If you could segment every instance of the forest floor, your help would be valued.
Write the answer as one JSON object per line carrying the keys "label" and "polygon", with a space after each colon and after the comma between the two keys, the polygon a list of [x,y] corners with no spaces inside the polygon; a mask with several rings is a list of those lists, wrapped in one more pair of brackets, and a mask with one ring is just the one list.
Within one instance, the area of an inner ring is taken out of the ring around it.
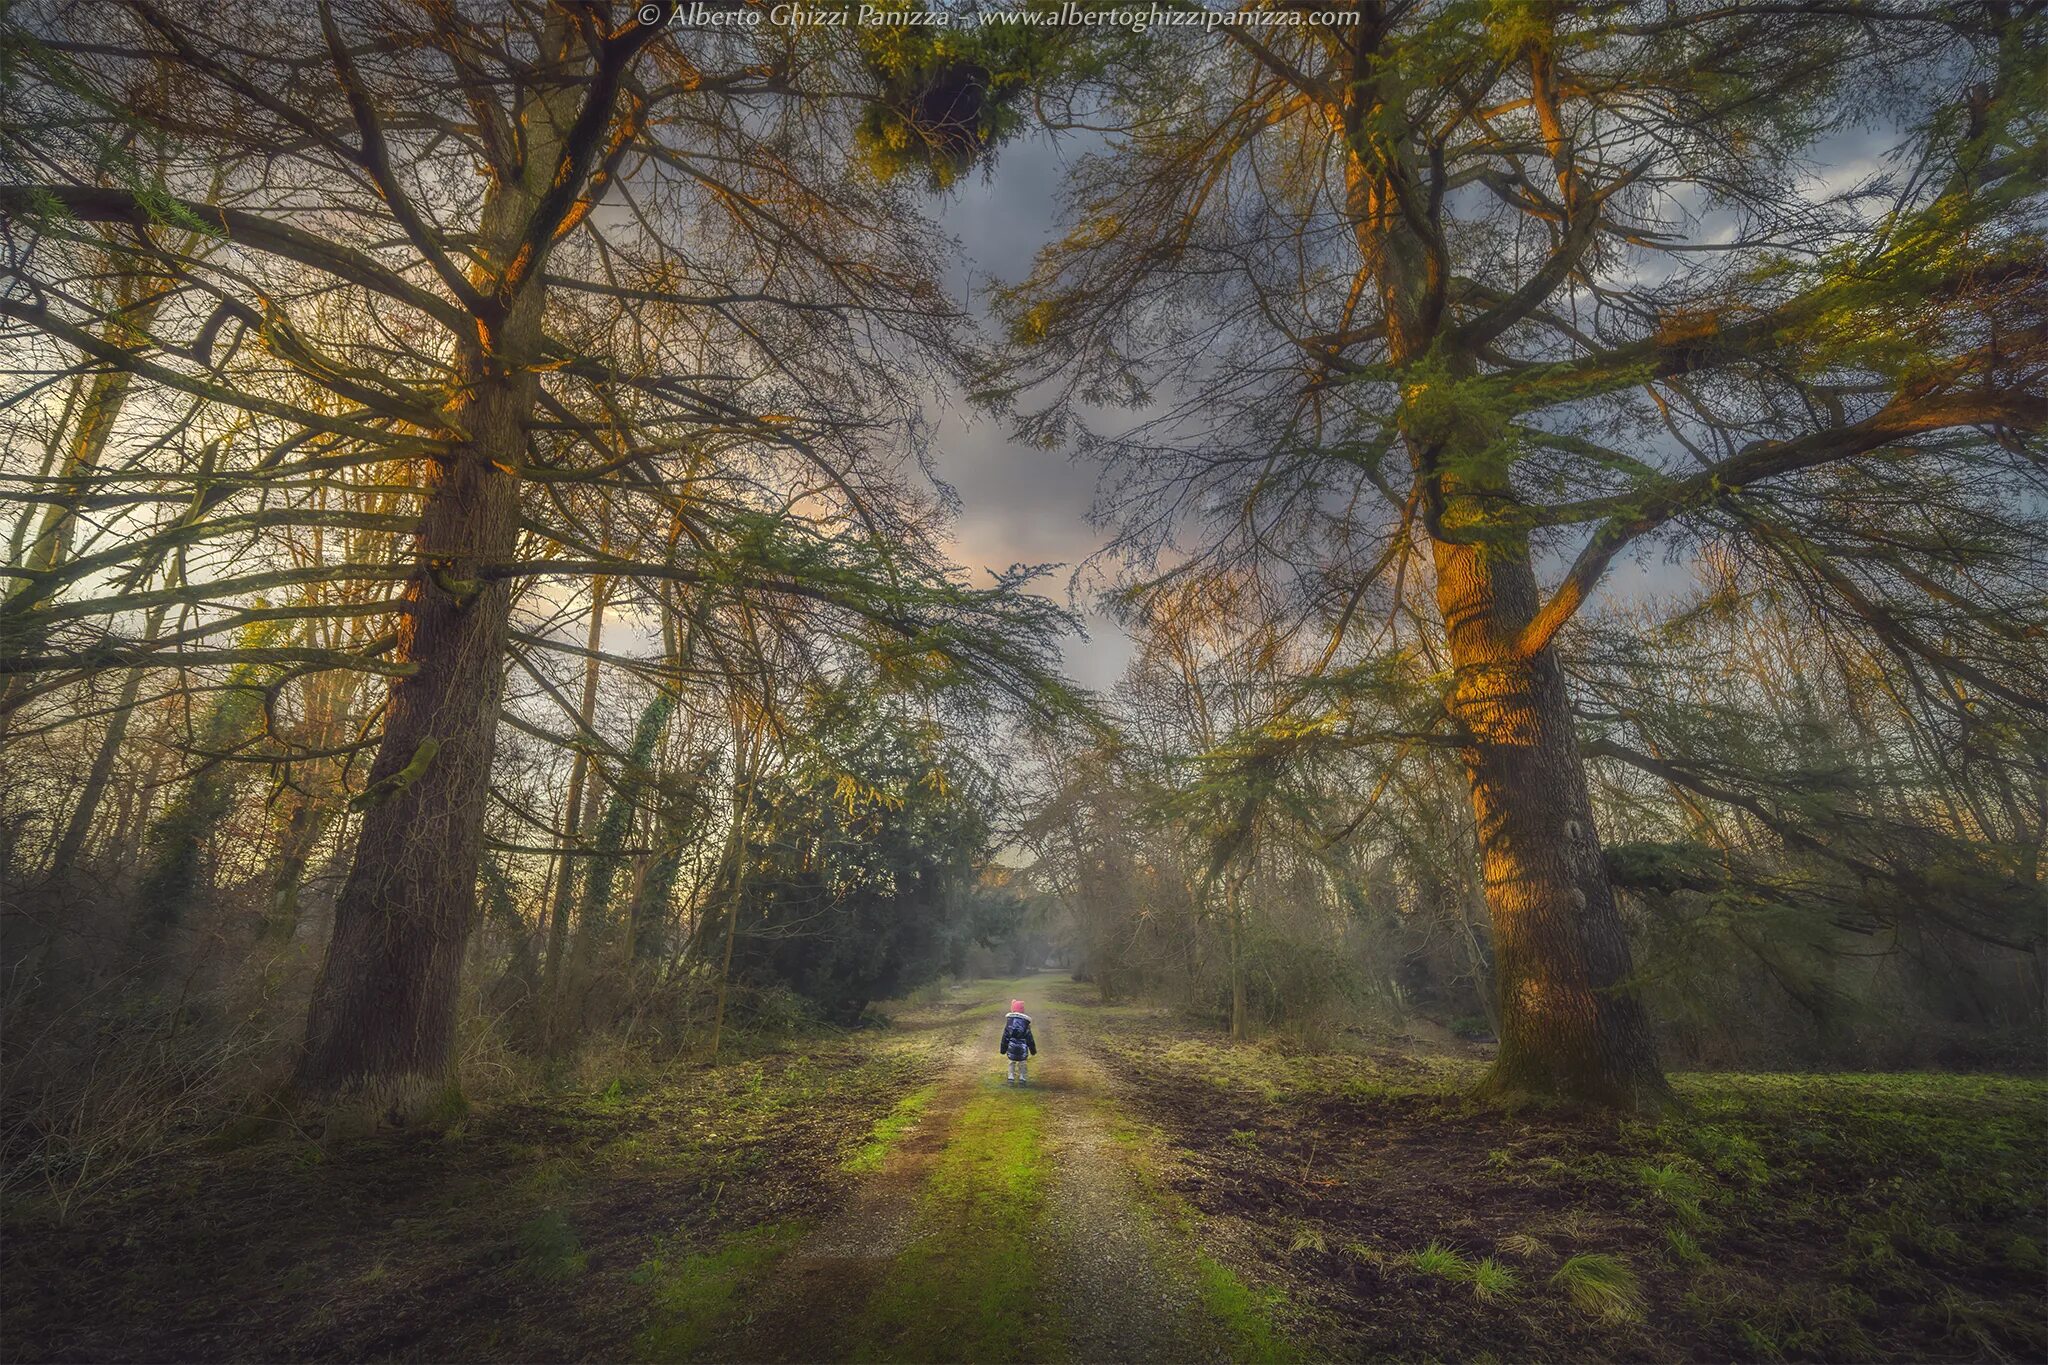
{"label": "forest floor", "polygon": [[[1100,1005],[1086,988],[1050,976],[969,985],[891,1013],[891,1024],[723,1063],[617,1076],[603,1086],[480,1108],[454,1130],[327,1142],[242,1123],[61,1211],[48,1197],[13,1201],[0,1254],[0,1357],[10,1360],[223,1359],[1057,1360],[1536,1359],[2040,1359],[2048,1356],[2048,1086],[2037,1080],[1923,1075],[1679,1076],[1685,1112],[1657,1123],[1475,1108],[1462,1099],[1481,1061],[1358,1044],[1322,1052],[1270,1042],[1237,1047],[1152,1008]],[[1028,1000],[1042,1051],[1025,1089],[1005,1086],[994,1036],[1011,995]]]}

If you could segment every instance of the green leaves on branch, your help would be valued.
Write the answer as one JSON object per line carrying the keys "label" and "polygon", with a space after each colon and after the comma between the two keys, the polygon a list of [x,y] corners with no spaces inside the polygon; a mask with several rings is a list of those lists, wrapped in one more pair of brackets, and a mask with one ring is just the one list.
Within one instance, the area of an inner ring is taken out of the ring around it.
{"label": "green leaves on branch", "polygon": [[[884,180],[912,171],[923,171],[934,189],[944,190],[1025,123],[1017,104],[1037,84],[1055,55],[1047,29],[983,23],[969,26],[864,25],[857,29],[865,63],[878,83],[878,94],[856,129],[858,147],[872,173]],[[926,0],[904,0],[878,7],[914,13],[928,12]]]}
{"label": "green leaves on branch", "polygon": [[844,644],[860,650],[893,690],[929,698],[946,693],[966,693],[986,701],[1008,700],[1042,719],[1089,720],[1088,701],[1059,677],[1057,640],[1075,625],[1074,616],[1052,600],[1028,590],[1046,567],[1022,564],[995,575],[992,585],[979,588],[913,542],[886,541],[860,527],[819,534],[815,526],[787,515],[739,513],[728,522],[730,537],[705,572],[704,585],[748,596],[788,593],[793,603],[816,602],[853,618],[816,621]]}

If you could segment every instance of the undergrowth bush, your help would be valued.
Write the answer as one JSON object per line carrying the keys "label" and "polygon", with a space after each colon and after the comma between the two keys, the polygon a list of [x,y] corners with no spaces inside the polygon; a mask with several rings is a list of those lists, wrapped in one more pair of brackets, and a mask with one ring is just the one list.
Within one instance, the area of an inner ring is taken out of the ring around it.
{"label": "undergrowth bush", "polygon": [[208,1140],[232,1120],[256,1108],[282,1077],[299,1020],[275,998],[254,1001],[184,999],[167,1002],[157,997],[100,1008],[79,1007],[27,1029],[11,1029],[0,1070],[0,1192],[9,1202],[32,1201],[65,1220],[81,1205],[121,1183],[141,1165]]}

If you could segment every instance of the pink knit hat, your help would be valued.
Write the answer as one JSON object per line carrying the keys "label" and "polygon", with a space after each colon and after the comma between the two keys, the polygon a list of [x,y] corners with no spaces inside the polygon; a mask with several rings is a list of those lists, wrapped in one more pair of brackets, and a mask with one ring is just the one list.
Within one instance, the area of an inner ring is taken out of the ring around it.
{"label": "pink knit hat", "polygon": [[1020,999],[1012,1000],[1010,1007],[1011,1012],[1016,1013],[1022,1013],[1024,1008],[1024,1002]]}

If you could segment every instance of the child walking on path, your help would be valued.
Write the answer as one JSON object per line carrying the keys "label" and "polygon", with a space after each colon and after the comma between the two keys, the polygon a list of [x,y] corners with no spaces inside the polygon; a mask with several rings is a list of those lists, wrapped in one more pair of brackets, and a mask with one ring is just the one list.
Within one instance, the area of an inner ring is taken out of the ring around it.
{"label": "child walking on path", "polygon": [[1035,1056],[1036,1048],[1029,1015],[1024,1013],[1022,1000],[1012,1000],[999,1045],[999,1052],[1008,1059],[1008,1083],[1022,1085],[1028,1082],[1028,1056]]}

